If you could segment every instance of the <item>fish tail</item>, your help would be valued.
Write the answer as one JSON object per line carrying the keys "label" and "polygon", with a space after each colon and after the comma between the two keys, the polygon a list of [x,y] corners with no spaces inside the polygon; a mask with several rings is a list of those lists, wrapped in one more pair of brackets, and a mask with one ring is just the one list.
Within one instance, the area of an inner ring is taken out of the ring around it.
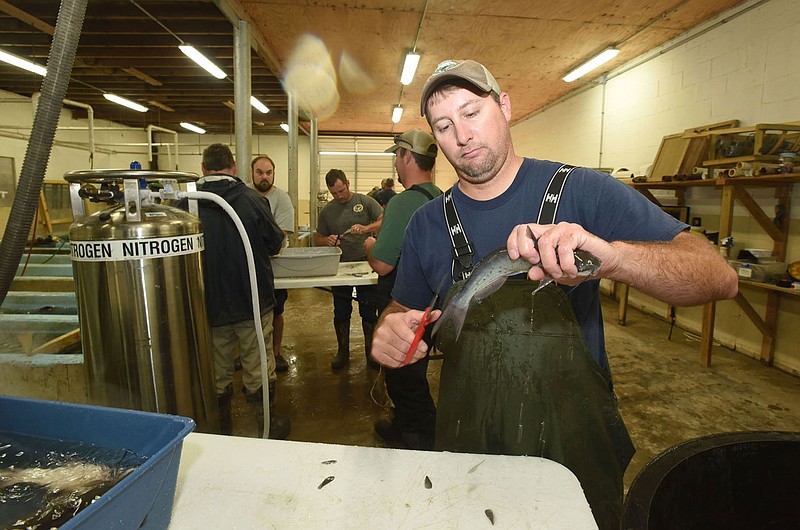
{"label": "fish tail", "polygon": [[452,320],[454,325],[457,340],[462,330],[468,307],[468,304],[463,306],[454,298],[447,306],[434,324],[432,331],[432,336],[435,336],[442,324]]}
{"label": "fish tail", "polygon": [[453,312],[452,319],[454,323],[455,333],[455,337],[457,341],[463,328],[463,327],[467,312],[468,306],[456,306]]}
{"label": "fish tail", "polygon": [[449,319],[450,312],[449,307],[444,310],[440,316],[434,324],[433,329],[432,327],[431,337],[433,337],[437,334],[438,330],[442,323]]}

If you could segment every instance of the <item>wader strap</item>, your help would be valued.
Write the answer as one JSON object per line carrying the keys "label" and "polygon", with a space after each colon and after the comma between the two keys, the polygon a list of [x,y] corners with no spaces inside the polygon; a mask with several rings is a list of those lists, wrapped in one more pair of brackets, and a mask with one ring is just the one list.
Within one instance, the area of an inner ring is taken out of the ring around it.
{"label": "wader strap", "polygon": [[[397,267],[395,266],[389,274],[383,276],[379,276],[376,289],[379,313],[382,313],[385,308],[391,303],[392,299],[391,294],[396,280],[397,272]],[[429,201],[434,199],[434,197],[429,191],[422,187],[416,184],[407,189],[419,192],[425,196]]]}
{"label": "wader strap", "polygon": [[427,197],[429,201],[434,199],[434,197],[429,191],[424,188],[420,186],[415,184],[409,188],[409,190],[413,190],[421,193]]}
{"label": "wader strap", "polygon": [[[472,257],[475,251],[466,236],[452,198],[452,187],[444,193],[444,212],[451,241],[453,260],[451,268],[451,274],[454,282],[469,278],[472,271]],[[537,224],[550,224],[554,223],[564,186],[567,179],[576,166],[562,165],[555,171],[545,192],[537,219]],[[421,189],[417,191],[425,191]]]}
{"label": "wader strap", "polygon": [[537,220],[537,224],[551,224],[555,223],[556,215],[565,183],[568,177],[575,168],[575,166],[567,165],[562,165],[553,175],[547,188],[541,204]]}
{"label": "wader strap", "polygon": [[471,275],[472,269],[472,257],[474,253],[474,249],[468,240],[464,231],[453,201],[452,192],[452,187],[444,193],[444,198],[443,202],[445,219],[448,226],[448,231],[451,241],[453,260],[451,270],[451,274],[454,282],[466,279]]}

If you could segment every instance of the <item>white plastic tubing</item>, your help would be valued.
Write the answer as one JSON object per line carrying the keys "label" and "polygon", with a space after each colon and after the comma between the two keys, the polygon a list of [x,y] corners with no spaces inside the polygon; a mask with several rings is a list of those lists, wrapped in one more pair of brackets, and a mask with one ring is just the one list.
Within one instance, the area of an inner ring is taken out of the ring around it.
{"label": "white plastic tubing", "polygon": [[214,193],[201,191],[185,192],[177,192],[178,198],[199,199],[205,199],[215,202],[230,216],[236,226],[242,240],[246,255],[251,288],[253,315],[261,361],[262,392],[263,398],[264,427],[263,438],[268,438],[270,421],[268,382],[266,348],[261,321],[258,288],[253,251],[246,231],[239,217],[227,201]]}

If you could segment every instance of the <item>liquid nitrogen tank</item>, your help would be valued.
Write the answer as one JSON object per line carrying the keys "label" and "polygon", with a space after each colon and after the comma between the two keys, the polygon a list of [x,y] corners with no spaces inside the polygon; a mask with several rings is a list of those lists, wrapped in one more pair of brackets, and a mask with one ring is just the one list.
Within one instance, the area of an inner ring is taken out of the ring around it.
{"label": "liquid nitrogen tank", "polygon": [[[203,238],[199,218],[182,210],[161,204],[147,197],[147,189],[185,182],[192,192],[198,175],[179,172],[130,170],[71,171],[64,176],[69,183],[74,222],[69,229],[70,244],[89,397],[93,404],[188,416],[195,420],[201,432],[218,432],[219,422],[214,386],[211,341],[207,322],[201,261]],[[107,202],[110,207],[86,216],[83,202]]]}

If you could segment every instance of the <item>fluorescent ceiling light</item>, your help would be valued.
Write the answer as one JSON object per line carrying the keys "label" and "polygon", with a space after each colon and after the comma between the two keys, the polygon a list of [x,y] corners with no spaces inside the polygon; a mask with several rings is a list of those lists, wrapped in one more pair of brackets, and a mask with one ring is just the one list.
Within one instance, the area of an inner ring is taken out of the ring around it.
{"label": "fluorescent ceiling light", "polygon": [[284,130],[284,131],[288,133],[289,131],[289,125],[286,123],[281,123],[280,126],[280,128]]}
{"label": "fluorescent ceiling light", "polygon": [[200,134],[205,134],[206,130],[202,128],[187,122],[180,122],[180,125],[184,128],[193,132]]}
{"label": "fluorescent ceiling light", "polygon": [[186,56],[190,58],[212,75],[218,79],[223,79],[227,77],[223,71],[191,45],[180,45],[179,48]]}
{"label": "fluorescent ceiling light", "polygon": [[393,123],[397,124],[400,120],[402,118],[403,110],[402,106],[398,105],[393,108],[391,120]]}
{"label": "fluorescent ceiling light", "polygon": [[0,50],[0,60],[28,71],[44,76],[46,75],[46,68],[42,66],[17,56]]}
{"label": "fluorescent ceiling light", "polygon": [[404,85],[409,85],[413,79],[415,73],[420,60],[420,55],[414,52],[410,52],[406,55],[400,81]]}
{"label": "fluorescent ceiling light", "polygon": [[599,54],[580,66],[568,73],[562,80],[566,82],[571,82],[579,78],[598,67],[615,57],[619,52],[619,50],[614,48],[608,48]]}
{"label": "fluorescent ceiling light", "polygon": [[253,107],[260,111],[260,112],[265,114],[269,112],[269,108],[261,102],[254,96],[250,96],[250,102]]}
{"label": "fluorescent ceiling light", "polygon": [[146,112],[150,109],[144,106],[127,99],[121,97],[114,94],[104,93],[103,95],[105,99],[139,112]]}

